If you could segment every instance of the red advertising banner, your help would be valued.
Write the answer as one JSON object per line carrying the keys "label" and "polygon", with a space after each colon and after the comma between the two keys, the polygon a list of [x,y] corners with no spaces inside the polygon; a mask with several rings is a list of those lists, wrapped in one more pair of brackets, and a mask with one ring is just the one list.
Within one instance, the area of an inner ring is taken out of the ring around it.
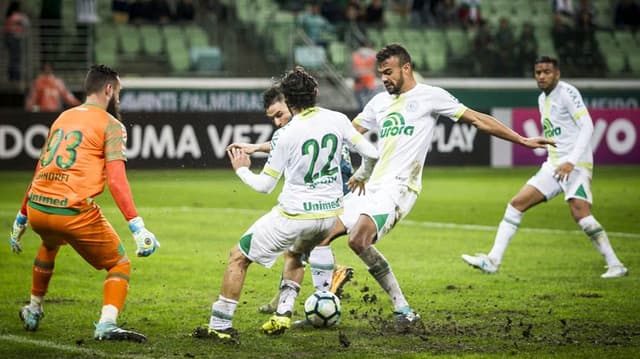
{"label": "red advertising banner", "polygon": [[[590,114],[594,124],[594,131],[591,142],[594,153],[594,164],[640,164],[640,109],[590,109]],[[523,108],[513,109],[512,116],[512,128],[519,133],[527,137],[540,136],[542,132],[539,109]],[[546,150],[531,150],[521,146],[512,146],[512,165],[540,165],[546,158]]]}

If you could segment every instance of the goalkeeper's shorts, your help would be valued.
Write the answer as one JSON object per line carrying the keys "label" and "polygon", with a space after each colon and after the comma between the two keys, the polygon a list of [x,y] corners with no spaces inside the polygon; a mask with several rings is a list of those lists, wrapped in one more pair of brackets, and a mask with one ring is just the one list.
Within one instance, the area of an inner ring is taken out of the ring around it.
{"label": "goalkeeper's shorts", "polygon": [[119,237],[98,207],[73,215],[63,215],[46,213],[27,205],[27,216],[31,227],[41,238],[46,247],[53,248],[67,243],[90,264],[97,269],[111,268],[118,263],[125,254],[124,248],[121,244]]}

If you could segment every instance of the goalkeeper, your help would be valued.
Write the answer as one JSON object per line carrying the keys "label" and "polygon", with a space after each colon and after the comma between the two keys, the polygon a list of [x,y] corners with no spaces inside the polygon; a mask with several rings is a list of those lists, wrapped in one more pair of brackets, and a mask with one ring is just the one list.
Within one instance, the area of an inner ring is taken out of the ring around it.
{"label": "goalkeeper", "polygon": [[42,304],[53,272],[56,257],[61,245],[68,244],[93,267],[107,270],[103,288],[103,303],[101,315],[95,326],[94,338],[98,340],[128,340],[142,342],[147,340],[143,334],[121,328],[116,325],[118,314],[123,308],[129,285],[130,263],[120,239],[93,199],[103,191],[106,179],[115,202],[128,222],[137,246],[136,255],[144,257],[151,255],[160,246],[154,235],[146,229],[143,220],[138,216],[126,174],[125,166],[126,130],[119,120],[118,112],[120,81],[117,72],[101,64],[90,69],[85,80],[86,102],[61,114],[52,125],[47,140],[37,164],[33,180],[28,188],[12,228],[9,241],[14,252],[19,254],[22,250],[21,239],[28,222],[42,241],[34,262],[30,304],[21,308],[19,315],[27,331],[36,331],[44,315]]}
{"label": "goalkeeper", "polygon": [[[320,244],[310,252],[308,260],[311,270],[313,284],[316,289],[330,291],[340,296],[344,285],[353,277],[353,268],[345,266],[337,266],[331,248],[329,242]],[[228,146],[227,151],[237,147],[249,155],[258,152],[269,153],[280,135],[282,127],[288,124],[292,116],[290,111],[285,102],[284,96],[281,91],[278,84],[275,84],[263,93],[263,104],[266,116],[270,118],[277,129],[272,136],[272,141],[259,144],[235,143]],[[340,169],[343,181],[343,193],[348,193],[347,181],[353,174],[353,169],[350,159],[350,152],[348,146],[344,144],[341,155]],[[260,306],[259,311],[266,314],[272,314],[276,309],[280,293],[279,289],[269,302]]]}

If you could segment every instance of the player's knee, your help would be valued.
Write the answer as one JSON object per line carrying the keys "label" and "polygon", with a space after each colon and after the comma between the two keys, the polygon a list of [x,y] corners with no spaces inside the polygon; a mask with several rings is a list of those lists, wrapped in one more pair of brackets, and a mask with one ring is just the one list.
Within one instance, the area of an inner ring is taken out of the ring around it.
{"label": "player's knee", "polygon": [[243,268],[247,268],[251,262],[244,254],[240,249],[240,248],[236,246],[230,251],[229,260],[229,265],[231,265]]}

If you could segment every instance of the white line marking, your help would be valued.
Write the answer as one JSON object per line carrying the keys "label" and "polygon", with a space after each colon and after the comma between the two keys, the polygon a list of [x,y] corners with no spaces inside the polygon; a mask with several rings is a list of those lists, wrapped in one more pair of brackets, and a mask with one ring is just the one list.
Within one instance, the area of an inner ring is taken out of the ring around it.
{"label": "white line marking", "polygon": [[[187,206],[178,206],[174,207],[138,207],[139,213],[161,213],[182,212],[186,213],[193,212],[217,212],[235,214],[241,214],[260,215],[266,213],[269,209],[260,210],[236,208],[194,207]],[[400,224],[424,227],[427,228],[448,229],[490,232],[495,232],[497,227],[484,225],[465,224],[438,222],[420,221],[410,220],[404,219]],[[569,230],[545,228],[520,227],[519,232],[559,235],[582,235],[584,232],[577,230]],[[640,233],[616,232],[607,231],[608,237],[629,238],[640,239]],[[16,211],[4,210],[0,210],[0,216],[15,216]],[[119,213],[118,209],[114,207],[102,208],[105,213]]]}
{"label": "white line marking", "polygon": [[20,336],[8,334],[0,334],[0,340],[10,341],[11,342],[30,345],[50,349],[54,349],[65,352],[82,354],[88,356],[98,356],[108,358],[130,358],[135,356],[137,358],[146,358],[148,357],[137,355],[127,355],[103,352],[98,350],[57,343],[46,340],[31,339]]}

